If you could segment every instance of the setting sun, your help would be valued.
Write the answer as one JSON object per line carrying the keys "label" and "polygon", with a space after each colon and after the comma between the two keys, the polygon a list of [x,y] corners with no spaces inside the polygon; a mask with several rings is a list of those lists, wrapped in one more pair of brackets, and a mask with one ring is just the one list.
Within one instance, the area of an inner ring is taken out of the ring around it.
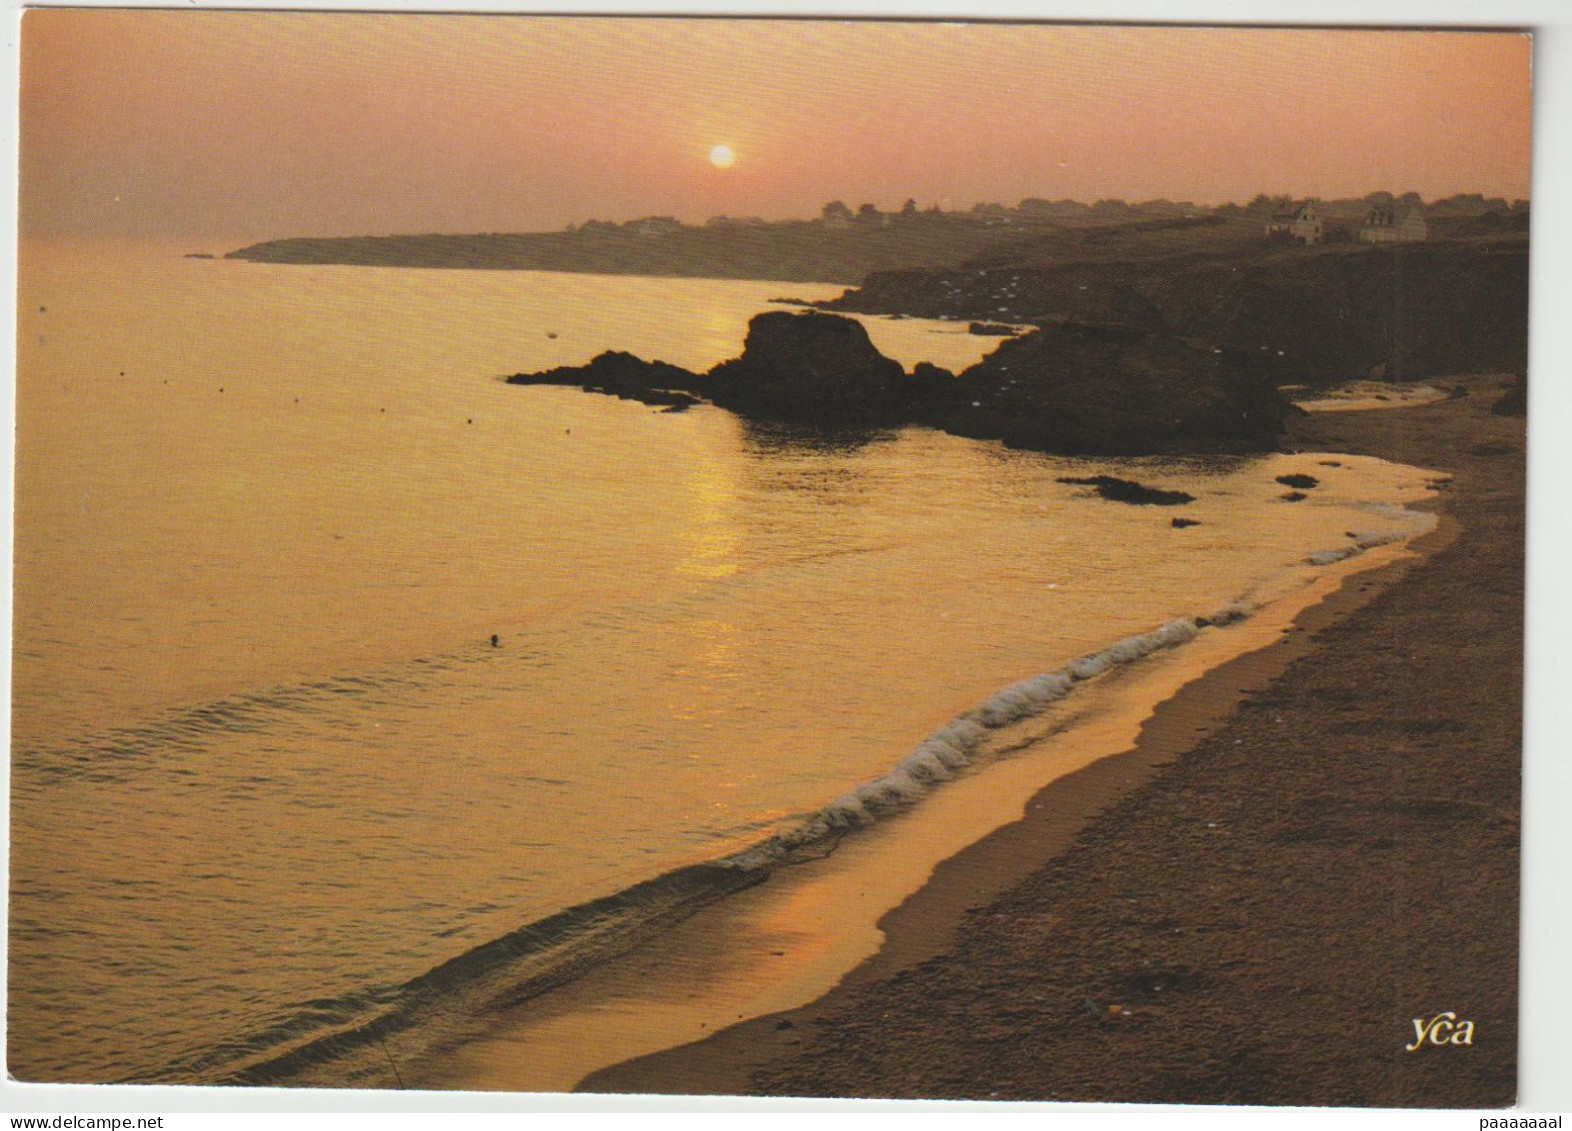
{"label": "setting sun", "polygon": [[736,162],[736,155],[730,146],[722,144],[713,147],[709,154],[709,160],[716,169],[728,169]]}

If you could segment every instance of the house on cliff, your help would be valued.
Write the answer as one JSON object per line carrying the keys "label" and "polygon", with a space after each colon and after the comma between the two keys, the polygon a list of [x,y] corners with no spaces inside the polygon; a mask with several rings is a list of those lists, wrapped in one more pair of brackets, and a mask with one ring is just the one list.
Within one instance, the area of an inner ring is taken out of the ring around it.
{"label": "house on cliff", "polygon": [[636,231],[642,236],[657,236],[670,234],[681,231],[683,226],[676,218],[668,216],[652,216],[636,221]]}
{"label": "house on cliff", "polygon": [[1404,242],[1424,242],[1428,237],[1428,229],[1425,219],[1418,209],[1401,210],[1391,207],[1379,207],[1372,208],[1358,234],[1359,241],[1373,243]]}
{"label": "house on cliff", "polygon": [[1273,212],[1265,224],[1265,234],[1271,239],[1308,245],[1322,242],[1324,232],[1322,219],[1312,202],[1308,201],[1297,207]]}

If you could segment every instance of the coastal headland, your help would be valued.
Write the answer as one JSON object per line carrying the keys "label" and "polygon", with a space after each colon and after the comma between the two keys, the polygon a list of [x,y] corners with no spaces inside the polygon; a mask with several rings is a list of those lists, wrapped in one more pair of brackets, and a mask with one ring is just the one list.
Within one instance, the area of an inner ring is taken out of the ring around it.
{"label": "coastal headland", "polygon": [[[1365,453],[1450,473],[1437,530],[1414,546],[1419,555],[1353,578],[1328,600],[1307,610],[1277,643],[1208,672],[1157,709],[1131,750],[1052,783],[1031,804],[1026,815],[939,866],[923,888],[882,920],[883,949],[811,1006],[739,1024],[710,1038],[591,1074],[581,1091],[1141,1102],[1450,1106],[1511,1103],[1515,1093],[1524,428],[1510,376],[1449,378],[1450,399],[1420,407],[1293,417],[1286,444],[1295,449]],[[1415,1028],[1448,1011],[1469,1022],[1468,1043],[1416,1044]]]}

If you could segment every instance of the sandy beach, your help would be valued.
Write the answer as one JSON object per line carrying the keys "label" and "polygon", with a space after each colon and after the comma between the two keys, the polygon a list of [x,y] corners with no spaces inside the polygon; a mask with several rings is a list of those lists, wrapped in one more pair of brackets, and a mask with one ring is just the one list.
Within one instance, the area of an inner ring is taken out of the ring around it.
{"label": "sandy beach", "polygon": [[[1518,835],[1523,555],[1524,418],[1490,412],[1512,379],[1488,374],[1437,381],[1452,397],[1416,407],[1295,417],[1288,450],[1363,453],[1448,473],[1439,526],[1400,561],[1354,576],[1326,600],[1305,610],[1277,642],[1211,670],[1162,704],[1131,749],[1060,778],[1033,798],[1025,816],[942,863],[924,886],[881,920],[883,947],[818,1001],[589,1075],[579,1091],[1154,1102],[1435,1106],[1509,1104],[1515,1095]],[[1473,1023],[1472,1044],[1415,1048],[1415,1024],[1448,1010]]]}

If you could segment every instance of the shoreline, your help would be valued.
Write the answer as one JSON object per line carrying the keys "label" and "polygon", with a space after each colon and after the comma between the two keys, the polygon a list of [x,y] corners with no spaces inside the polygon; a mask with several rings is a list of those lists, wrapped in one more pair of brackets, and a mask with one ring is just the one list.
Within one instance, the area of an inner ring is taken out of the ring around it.
{"label": "shoreline", "polygon": [[[1299,1018],[1299,1040],[1286,1028],[1287,1049],[1274,1051],[1228,1027],[1208,1039],[1176,1036],[1183,1023],[1156,1005],[1157,990],[1136,980],[1122,990],[1081,996],[1096,1007],[1077,1017],[1078,1004],[1024,1010],[1008,995],[1075,998],[1068,979],[1033,969],[1029,987],[1007,977],[993,949],[1044,951],[1067,930],[1066,903],[1021,894],[1058,870],[1076,897],[1098,904],[1102,860],[1121,851],[1139,858],[1143,833],[1124,816],[1172,794],[1198,752],[1258,716],[1257,702],[1287,703],[1282,686],[1337,646],[1330,635],[1389,650],[1368,625],[1370,607],[1399,599],[1421,606],[1437,561],[1477,552],[1494,525],[1517,526],[1516,554],[1497,555],[1510,602],[1513,575],[1521,611],[1522,473],[1494,466],[1522,447],[1522,419],[1488,414],[1504,376],[1453,377],[1469,395],[1419,407],[1299,419],[1293,440],[1310,449],[1358,452],[1453,473],[1461,488],[1442,507],[1441,526],[1411,544],[1423,554],[1358,574],[1329,598],[1302,611],[1281,640],[1207,672],[1160,705],[1131,751],[1101,760],[1043,788],[1025,816],[942,863],[925,886],[881,919],[885,945],[831,991],[797,1010],[742,1022],[701,1041],[633,1059],[588,1075],[576,1089],[587,1092],[884,1096],[1177,1102],[1368,1103],[1416,1105],[1510,1101],[1515,1048],[1500,1038],[1462,1074],[1435,1058],[1390,1061],[1384,1083],[1367,1072],[1313,1073],[1321,1092],[1294,1078],[1294,1046],[1318,1061],[1340,1046],[1335,1018]],[[1503,916],[1501,928],[1486,932],[1488,962],[1461,963],[1498,992],[1465,995],[1490,1015],[1497,1037],[1514,1030],[1515,917]],[[1062,1045],[1063,1061],[1021,1064],[1008,1080],[982,1068],[1028,1038],[1009,1019],[1025,1012]],[[1467,874],[1456,882],[1505,911],[1516,904],[1516,847],[1490,834],[1493,886]],[[1503,800],[1482,817],[1515,825],[1518,748],[1497,743],[1490,784]],[[1522,691],[1510,659],[1521,661],[1521,617],[1497,627],[1497,690]],[[1163,1043],[1182,1040],[1194,1064],[1136,1085],[1124,1059],[1172,1060]],[[1293,910],[1246,871],[1231,880],[1266,923]],[[1220,796],[1257,790],[1247,763],[1221,774]],[[1375,928],[1388,937],[1421,920],[1428,937],[1435,929],[1423,912],[1411,908]],[[1189,966],[1163,976],[1197,993],[1220,974]],[[1341,845],[1339,866],[1391,837],[1377,830]],[[1380,1036],[1382,1051],[1401,1055],[1404,1015]],[[1150,931],[1135,930],[1127,950],[1135,954],[1164,946]],[[942,1004],[925,985],[935,967],[949,975]],[[1442,804],[1431,798],[1417,804],[1456,817],[1467,799]],[[1016,921],[1014,949],[989,924]],[[1384,1003],[1386,1013],[1420,1012],[1429,1003]],[[889,1004],[909,1001],[913,1011],[891,1025]],[[980,1055],[969,1075],[935,1076]],[[1515,735],[1521,721],[1509,710],[1503,731]],[[1401,803],[1400,791],[1387,782],[1386,804]],[[1327,715],[1325,704],[1310,702],[1299,711]],[[1341,974],[1370,977],[1351,961]],[[1327,838],[1311,833],[1301,843],[1315,846]],[[1293,855],[1291,838],[1272,850]],[[1195,886],[1181,867],[1174,880]],[[1431,887],[1439,877],[1419,869]]]}

